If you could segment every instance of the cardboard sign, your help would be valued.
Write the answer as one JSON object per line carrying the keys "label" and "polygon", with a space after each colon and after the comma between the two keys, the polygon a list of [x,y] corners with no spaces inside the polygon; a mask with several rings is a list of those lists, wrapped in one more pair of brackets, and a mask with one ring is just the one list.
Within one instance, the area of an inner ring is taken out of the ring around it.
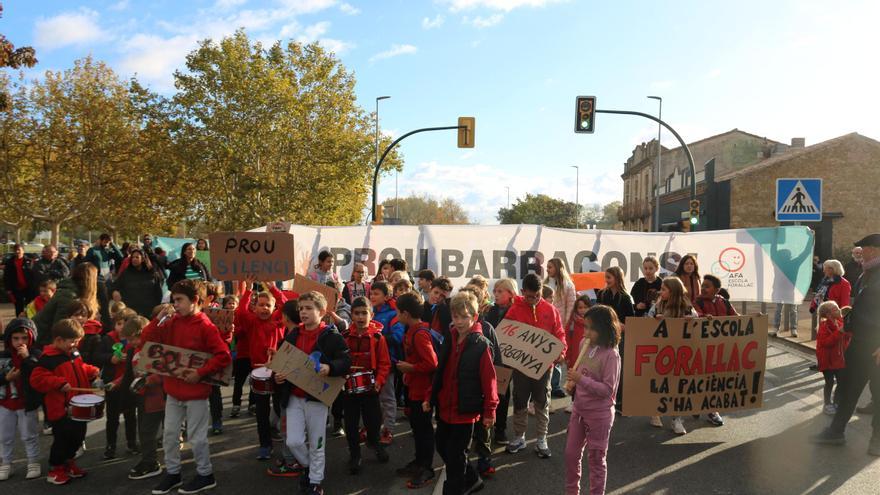
{"label": "cardboard sign", "polygon": [[234,321],[234,310],[212,307],[210,307],[203,310],[221,333],[227,333],[232,330],[232,326]]}
{"label": "cardboard sign", "polygon": [[316,371],[314,361],[305,353],[288,342],[284,342],[267,366],[277,373],[287,375],[287,380],[328,406],[332,406],[335,399],[344,386],[345,379],[341,377],[328,377],[320,376]]}
{"label": "cardboard sign", "polygon": [[326,285],[319,283],[297,273],[294,278],[294,283],[293,290],[299,294],[304,294],[305,292],[314,291],[321,293],[327,300],[328,306],[327,311],[335,310],[339,295],[338,291]]}
{"label": "cardboard sign", "polygon": [[284,221],[278,221],[267,224],[266,228],[266,232],[270,232],[271,233],[276,232],[289,233],[290,231],[291,223]]}
{"label": "cardboard sign", "polygon": [[510,383],[512,376],[513,369],[501,366],[495,366],[497,390],[499,396],[503,395],[507,390],[507,388]]}
{"label": "cardboard sign", "polygon": [[676,416],[761,408],[766,357],[768,316],[747,316],[679,319],[627,318],[623,375],[624,416]]}
{"label": "cardboard sign", "polygon": [[499,323],[496,333],[504,364],[517,370],[532,379],[539,379],[550,369],[553,363],[560,355],[563,350],[563,343],[552,334],[542,329],[517,321],[505,319]]}
{"label": "cardboard sign", "polygon": [[[214,356],[210,353],[194,351],[170,345],[154,342],[146,342],[140,352],[135,367],[135,371],[180,378],[183,369],[199,369]],[[202,378],[202,382],[214,385],[229,385],[232,373],[232,363],[219,372]]]}
{"label": "cardboard sign", "polygon": [[209,236],[211,271],[212,276],[219,280],[241,280],[250,275],[254,275],[259,281],[289,280],[295,275],[294,250],[294,239],[290,233],[238,232],[215,232]]}

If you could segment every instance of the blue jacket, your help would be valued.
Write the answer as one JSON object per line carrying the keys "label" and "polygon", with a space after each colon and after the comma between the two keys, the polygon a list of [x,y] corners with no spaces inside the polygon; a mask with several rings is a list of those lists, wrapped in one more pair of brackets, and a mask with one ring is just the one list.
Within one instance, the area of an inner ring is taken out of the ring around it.
{"label": "blue jacket", "polygon": [[397,320],[397,309],[392,305],[387,303],[378,307],[374,307],[374,313],[373,320],[383,325],[382,333],[386,340],[391,358],[393,364],[404,358],[403,347],[403,340],[406,328]]}

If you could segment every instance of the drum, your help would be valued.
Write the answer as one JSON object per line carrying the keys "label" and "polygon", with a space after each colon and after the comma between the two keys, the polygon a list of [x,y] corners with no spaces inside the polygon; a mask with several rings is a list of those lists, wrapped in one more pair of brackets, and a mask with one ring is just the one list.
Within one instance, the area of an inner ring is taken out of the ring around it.
{"label": "drum", "polygon": [[93,394],[84,394],[74,396],[70,401],[68,408],[68,413],[72,420],[76,421],[85,422],[91,421],[102,418],[104,414],[104,404],[105,400],[103,397]]}
{"label": "drum", "polygon": [[250,375],[251,389],[253,393],[261,395],[270,395],[274,392],[275,384],[272,378],[272,370],[266,367],[261,367],[253,370]]}
{"label": "drum", "polygon": [[346,378],[345,389],[348,394],[359,395],[374,392],[375,390],[376,379],[373,371],[361,371],[352,373]]}

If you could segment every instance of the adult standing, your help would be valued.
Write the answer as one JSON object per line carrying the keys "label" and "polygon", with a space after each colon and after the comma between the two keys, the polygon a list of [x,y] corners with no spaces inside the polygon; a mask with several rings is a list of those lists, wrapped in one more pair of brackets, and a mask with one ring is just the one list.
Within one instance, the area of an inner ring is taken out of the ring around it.
{"label": "adult standing", "polygon": [[102,233],[99,237],[99,243],[87,250],[85,261],[92,263],[98,269],[99,277],[99,282],[105,282],[110,280],[112,272],[121,265],[123,258],[123,254],[113,242],[112,237],[106,233]]}
{"label": "adult standing", "polygon": [[196,248],[194,244],[187,242],[181,248],[181,257],[172,262],[168,265],[169,273],[167,281],[167,286],[170,290],[176,282],[186,279],[192,279],[206,281],[210,280],[208,268],[196,257]]}
{"label": "adult standing", "polygon": [[844,276],[845,274],[843,265],[837,260],[831,259],[825,261],[822,266],[823,276],[816,288],[810,308],[810,312],[812,315],[812,328],[817,330],[818,320],[817,308],[820,304],[826,301],[831,300],[836,302],[840,308],[850,305],[851,286],[849,281]]}
{"label": "adult standing", "polygon": [[37,326],[38,332],[37,342],[41,345],[48,344],[52,339],[50,330],[56,322],[67,317],[67,312],[72,302],[76,299],[82,300],[93,312],[97,312],[101,302],[98,297],[98,275],[97,268],[90,263],[80,263],[73,270],[70,278],[64,279],[59,282],[53,298],[48,301],[41,311],[34,316],[33,320]]}
{"label": "adult standing", "polygon": [[83,241],[77,243],[75,247],[75,251],[72,252],[70,257],[69,264],[71,270],[75,268],[79,264],[85,261],[87,252],[90,246],[87,242]]}
{"label": "adult standing", "polygon": [[144,254],[149,260],[154,270],[158,271],[164,275],[164,271],[165,267],[159,265],[159,260],[156,253],[154,249],[152,237],[148,234],[144,234],[142,237],[142,244],[141,248]]}
{"label": "adult standing", "polygon": [[[841,445],[846,442],[844,434],[848,422],[854,412],[865,385],[869,383],[871,392],[874,397],[880,397],[880,233],[874,233],[858,241],[854,244],[862,248],[863,264],[863,272],[855,287],[852,309],[846,318],[845,328],[852,333],[852,340],[845,353],[846,367],[843,371],[840,383],[840,403],[830,426],[811,439],[817,443]],[[880,415],[875,414],[872,419],[872,435],[867,454],[880,457]]]}
{"label": "adult standing", "polygon": [[34,289],[38,289],[41,284],[46,281],[51,280],[56,282],[68,277],[70,274],[70,270],[67,264],[62,258],[58,256],[58,249],[53,245],[48,245],[43,248],[40,259],[32,264],[31,270],[33,285]]}
{"label": "adult standing", "polygon": [[854,287],[858,279],[862,273],[862,247],[854,247],[851,253],[852,259],[844,265],[845,272],[844,276],[850,283]]}
{"label": "adult standing", "polygon": [[692,255],[688,254],[683,257],[674,273],[682,282],[688,294],[692,305],[694,304],[701,293],[701,278],[699,272],[698,264],[696,258]]}
{"label": "adult standing", "polygon": [[[552,257],[547,264],[547,277],[543,283],[553,289],[553,298],[552,303],[559,313],[564,328],[567,329],[572,316],[577,295],[575,287],[561,259]],[[566,397],[567,393],[561,388],[562,376],[562,364],[555,364],[552,371],[551,384],[551,396],[559,398]]]}
{"label": "adult standing", "polygon": [[10,301],[14,304],[16,317],[22,314],[25,308],[33,298],[35,293],[35,288],[30,278],[32,264],[32,260],[25,257],[23,247],[19,244],[13,245],[13,256],[5,263],[4,272],[4,288]]}
{"label": "adult standing", "polygon": [[112,285],[114,299],[118,298],[143,317],[150,318],[153,308],[161,302],[163,294],[162,289],[162,277],[154,268],[150,259],[140,248],[133,248],[129,257],[129,265],[114,281]]}

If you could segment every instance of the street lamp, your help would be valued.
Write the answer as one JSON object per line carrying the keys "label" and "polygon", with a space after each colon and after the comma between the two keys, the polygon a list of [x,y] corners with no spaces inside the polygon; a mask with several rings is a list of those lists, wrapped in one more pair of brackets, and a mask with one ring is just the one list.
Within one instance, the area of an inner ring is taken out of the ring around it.
{"label": "street lamp", "polygon": [[[379,160],[379,101],[392,98],[389,96],[381,96],[376,98],[376,102],[375,125],[375,163],[378,164]],[[395,212],[395,216],[397,216],[397,212]]]}
{"label": "street lamp", "polygon": [[[660,143],[661,139],[662,125],[658,123],[657,154],[656,176],[655,185],[654,231],[659,233],[660,227],[660,186],[661,164],[661,156],[662,148]],[[658,96],[649,96],[646,98],[657,100],[659,104],[658,116],[658,120],[662,120],[662,97]]]}
{"label": "street lamp", "polygon": [[579,214],[580,210],[579,197],[579,166],[574,165],[570,167],[577,169],[576,170],[576,229],[580,228],[579,227]]}

